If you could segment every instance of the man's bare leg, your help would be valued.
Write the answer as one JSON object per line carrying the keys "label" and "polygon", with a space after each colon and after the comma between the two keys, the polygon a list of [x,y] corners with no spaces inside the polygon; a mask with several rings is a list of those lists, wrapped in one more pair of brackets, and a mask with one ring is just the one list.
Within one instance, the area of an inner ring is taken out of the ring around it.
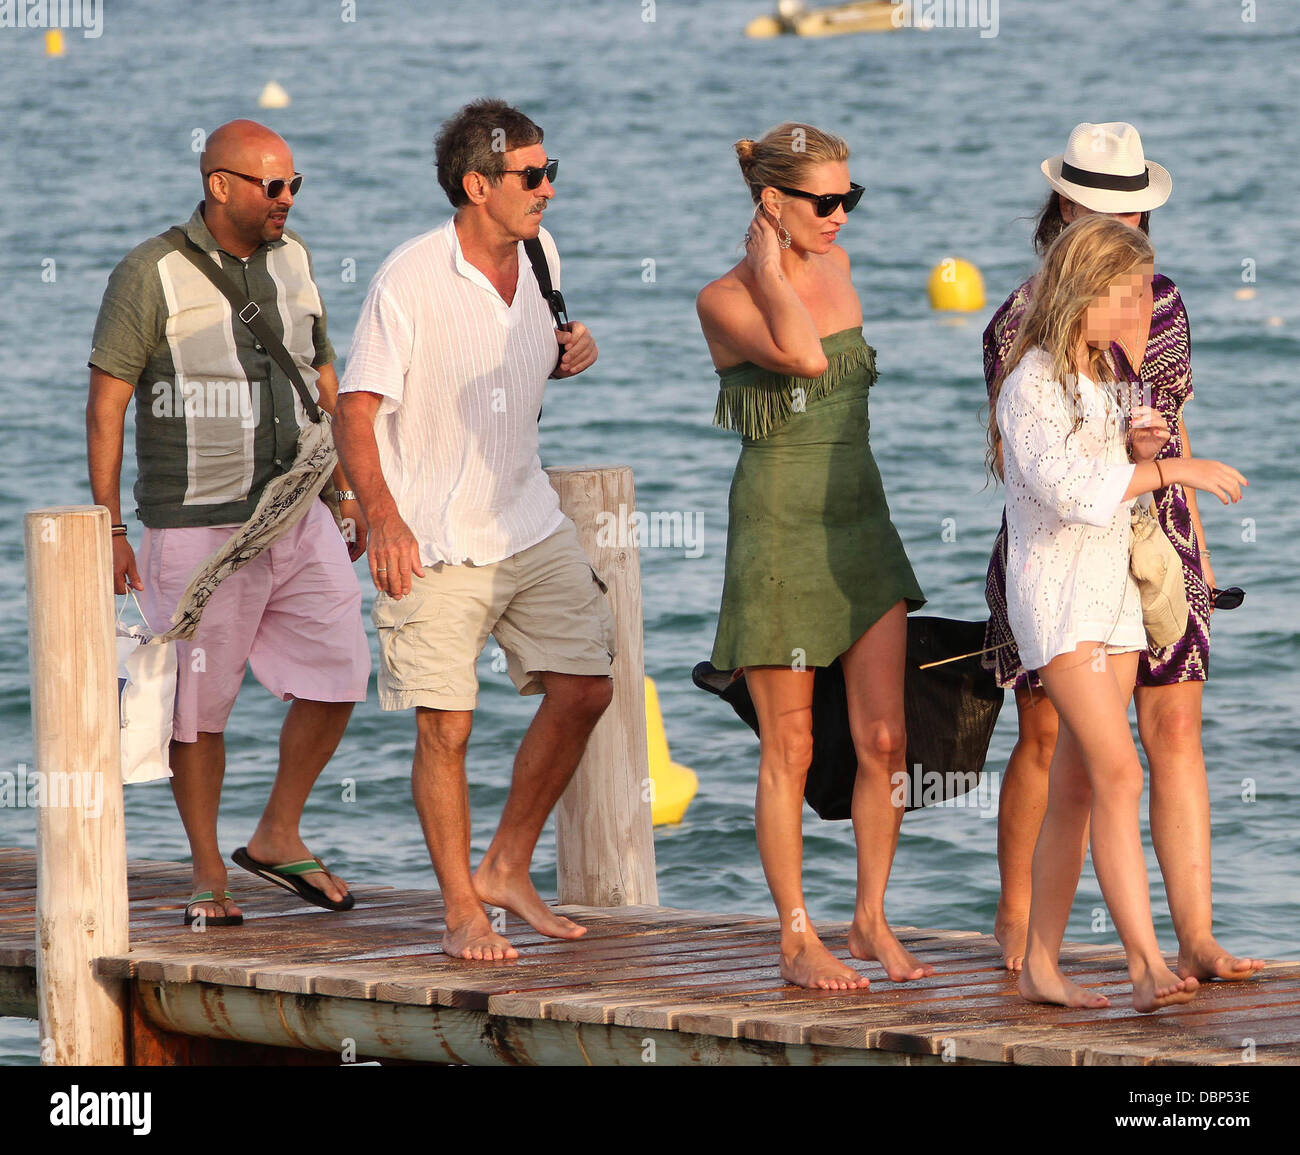
{"label": "man's bare leg", "polygon": [[192,862],[192,894],[211,889],[215,900],[196,903],[192,909],[206,918],[237,915],[243,913],[234,901],[221,899],[228,884],[227,867],[219,849],[217,837],[217,821],[225,764],[224,736],[220,733],[200,732],[195,742],[173,741],[170,746],[171,788],[190,847]]}
{"label": "man's bare leg", "polygon": [[511,911],[541,933],[556,938],[575,939],[586,933],[586,928],[554,912],[539,896],[529,874],[532,855],[546,820],[575,771],[594,726],[612,699],[612,678],[601,676],[585,676],[542,672],[543,699],[516,755],[511,787],[496,834],[472,880],[480,900]]}
{"label": "man's bare leg", "polygon": [[442,942],[444,952],[454,957],[477,960],[497,960],[517,958],[517,952],[506,939],[493,931],[471,879],[469,862],[470,824],[465,758],[473,719],[473,711],[451,711],[420,707],[416,709],[417,737],[412,776],[412,794],[445,906],[446,928]]}
{"label": "man's bare leg", "polygon": [[[246,845],[249,855],[258,861],[272,865],[294,862],[314,857],[300,836],[300,821],[308,797],[320,774],[336,750],[355,706],[352,702],[324,702],[296,699],[290,703],[280,734],[278,770],[269,799],[256,829]],[[346,884],[334,875],[320,871],[312,871],[299,876],[307,883],[320,889],[333,901],[341,901],[348,893]]]}

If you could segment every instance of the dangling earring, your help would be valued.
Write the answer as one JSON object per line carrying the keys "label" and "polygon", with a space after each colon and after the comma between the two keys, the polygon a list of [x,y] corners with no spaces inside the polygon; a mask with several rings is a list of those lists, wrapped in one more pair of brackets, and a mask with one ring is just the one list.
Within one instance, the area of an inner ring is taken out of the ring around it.
{"label": "dangling earring", "polygon": [[763,212],[775,229],[777,233],[779,247],[783,250],[789,249],[792,243],[792,235],[782,224],[780,218],[764,205]]}

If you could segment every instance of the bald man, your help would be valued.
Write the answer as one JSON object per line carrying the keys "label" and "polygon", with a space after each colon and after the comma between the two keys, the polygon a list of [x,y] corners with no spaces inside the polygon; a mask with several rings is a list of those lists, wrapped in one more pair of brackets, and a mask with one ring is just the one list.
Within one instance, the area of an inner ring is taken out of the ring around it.
{"label": "bald man", "polygon": [[[88,464],[93,498],[112,513],[114,590],[138,589],[142,609],[155,632],[165,631],[192,572],[247,520],[267,483],[293,465],[299,432],[311,420],[288,376],[216,286],[163,235],[135,247],[112,272],[95,325],[87,413]],[[193,856],[193,889],[183,920],[206,927],[236,925],[243,920],[217,840],[217,820],[225,762],[224,730],[248,663],[263,686],[289,705],[279,739],[278,771],[260,823],[234,857],[238,864],[328,910],[347,910],[355,903],[344,881],[328,872],[303,841],[298,827],[309,792],[343,736],[354,703],[365,699],[371,659],[360,615],[361,590],[351,564],[365,549],[366,525],[340,468],[334,475],[345,524],[356,528],[345,543],[326,504],[319,502],[276,542],[217,588],[191,641],[178,643],[178,680],[171,759],[173,792]],[[324,309],[305,244],[285,225],[302,181],[285,140],[260,124],[240,119],[214,130],[200,159],[204,198],[183,228],[188,244],[212,261],[253,303],[286,350],[321,408],[332,413],[338,388]],[[134,396],[136,427],[136,514],[143,527],[139,562],[121,513],[120,486],[125,411]]]}

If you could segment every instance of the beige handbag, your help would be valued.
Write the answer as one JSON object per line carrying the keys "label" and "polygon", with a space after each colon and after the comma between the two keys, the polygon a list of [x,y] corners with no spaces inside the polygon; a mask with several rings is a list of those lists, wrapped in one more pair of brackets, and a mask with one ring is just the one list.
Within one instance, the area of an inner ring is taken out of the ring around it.
{"label": "beige handbag", "polygon": [[1161,527],[1152,506],[1135,502],[1131,510],[1130,571],[1140,591],[1143,619],[1150,649],[1163,649],[1182,638],[1187,628],[1189,612],[1181,557]]}

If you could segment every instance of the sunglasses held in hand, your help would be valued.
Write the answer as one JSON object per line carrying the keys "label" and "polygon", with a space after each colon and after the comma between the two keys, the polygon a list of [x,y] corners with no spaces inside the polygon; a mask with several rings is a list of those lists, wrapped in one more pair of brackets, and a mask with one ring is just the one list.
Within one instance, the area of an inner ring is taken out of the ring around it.
{"label": "sunglasses held in hand", "polygon": [[1244,591],[1239,587],[1231,587],[1222,590],[1214,589],[1210,591],[1212,603],[1216,609],[1230,610],[1241,606],[1244,600]]}

